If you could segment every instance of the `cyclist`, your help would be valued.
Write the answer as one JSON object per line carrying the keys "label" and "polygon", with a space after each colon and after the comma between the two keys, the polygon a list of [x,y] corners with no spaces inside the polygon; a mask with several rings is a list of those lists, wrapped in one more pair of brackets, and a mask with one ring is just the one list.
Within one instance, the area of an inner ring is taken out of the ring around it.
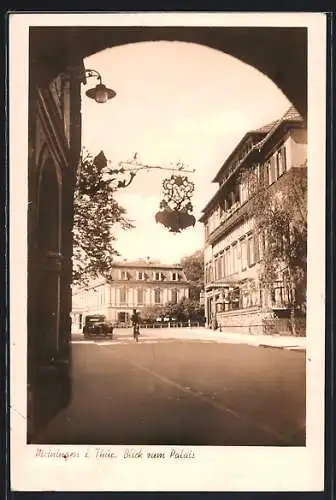
{"label": "cyclist", "polygon": [[133,336],[136,341],[137,342],[138,342],[138,338],[140,334],[139,325],[140,320],[138,312],[135,310],[137,309],[133,309],[133,313],[131,319],[133,327]]}

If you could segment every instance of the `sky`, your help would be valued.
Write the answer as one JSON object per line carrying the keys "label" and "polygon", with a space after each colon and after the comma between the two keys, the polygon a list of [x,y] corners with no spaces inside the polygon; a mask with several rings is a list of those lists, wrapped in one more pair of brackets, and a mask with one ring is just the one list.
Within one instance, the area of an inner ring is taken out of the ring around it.
{"label": "sky", "polygon": [[[195,169],[195,174],[187,174],[196,186],[192,201],[196,220],[201,216],[202,210],[219,186],[211,181],[225,160],[247,131],[260,127],[280,117],[290,107],[290,102],[271,80],[254,68],[228,55],[201,45],[181,42],[167,42],[161,41],[130,44],[108,49],[89,57],[84,61],[86,69],[94,69],[100,72],[104,84],[117,92],[116,97],[104,104],[98,104],[85,96],[85,91],[97,84],[94,78],[87,79],[87,85],[82,87],[82,144],[93,156],[103,150],[108,160],[117,167],[119,162],[130,160],[136,152],[138,160],[145,164],[166,166],[181,161],[191,169]],[[171,233],[163,226],[154,221],[162,196],[161,181],[172,173],[161,171],[140,171],[130,186],[117,192],[116,197],[136,227],[128,231],[115,230],[115,247],[124,259],[132,260],[148,257],[170,264],[179,262],[181,258],[203,247],[204,243],[203,225],[197,221],[195,226],[176,234]]]}

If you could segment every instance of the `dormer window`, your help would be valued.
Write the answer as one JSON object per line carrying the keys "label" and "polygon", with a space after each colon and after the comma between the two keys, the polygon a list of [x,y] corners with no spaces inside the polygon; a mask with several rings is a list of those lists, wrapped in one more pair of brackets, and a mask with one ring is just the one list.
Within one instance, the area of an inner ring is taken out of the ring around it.
{"label": "dormer window", "polygon": [[126,271],[120,271],[120,279],[123,280],[128,280],[128,272]]}

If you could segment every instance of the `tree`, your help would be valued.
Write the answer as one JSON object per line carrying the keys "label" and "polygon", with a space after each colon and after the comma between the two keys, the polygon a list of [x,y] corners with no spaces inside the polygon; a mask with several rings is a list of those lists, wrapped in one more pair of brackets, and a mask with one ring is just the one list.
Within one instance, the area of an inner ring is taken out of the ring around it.
{"label": "tree", "polygon": [[148,306],[143,308],[140,312],[140,317],[141,321],[147,323],[151,323],[155,322],[157,318],[163,316],[163,306],[158,305],[156,306]]}
{"label": "tree", "polygon": [[105,179],[104,172],[107,162],[103,151],[94,157],[83,151],[81,156],[77,174],[74,196],[73,258],[73,283],[77,285],[86,285],[90,279],[100,276],[109,278],[114,257],[119,254],[113,245],[116,239],[111,231],[117,227],[122,230],[133,228],[133,224],[125,217],[126,211],[114,198],[115,188],[112,188],[110,179]]}
{"label": "tree", "polygon": [[300,168],[292,168],[275,183],[271,187],[261,174],[257,175],[257,170],[243,172],[242,180],[248,187],[251,197],[247,205],[247,217],[253,219],[255,234],[261,235],[264,241],[263,250],[263,257],[260,265],[259,278],[261,285],[273,293],[274,281],[281,280],[285,286],[287,294],[287,303],[291,311],[291,319],[292,331],[296,335],[296,323],[295,316],[296,311],[305,309],[306,299],[307,240],[307,169],[305,165]]}
{"label": "tree", "polygon": [[194,300],[189,298],[184,297],[177,303],[171,302],[163,305],[149,306],[143,309],[140,314],[142,321],[147,322],[154,322],[158,318],[168,318],[183,322],[190,320],[201,320],[204,316],[204,308],[200,304],[198,300]]}
{"label": "tree", "polygon": [[175,311],[175,315],[179,317],[182,321],[189,320],[197,320],[204,316],[204,307],[200,305],[199,299],[195,299],[183,297],[178,304],[175,304],[176,308]]}
{"label": "tree", "polygon": [[186,277],[189,282],[189,294],[191,299],[199,301],[201,291],[204,289],[204,255],[203,250],[198,250],[191,255],[182,258],[180,263],[185,273]]}

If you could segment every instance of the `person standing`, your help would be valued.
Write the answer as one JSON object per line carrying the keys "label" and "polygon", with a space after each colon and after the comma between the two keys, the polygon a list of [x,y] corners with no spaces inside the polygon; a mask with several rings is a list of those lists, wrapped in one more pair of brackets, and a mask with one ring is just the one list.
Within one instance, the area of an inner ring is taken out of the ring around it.
{"label": "person standing", "polygon": [[137,309],[133,309],[133,313],[131,317],[131,320],[133,328],[133,336],[136,341],[137,342],[138,342],[138,338],[140,334],[139,325],[140,321],[139,314],[136,310]]}

